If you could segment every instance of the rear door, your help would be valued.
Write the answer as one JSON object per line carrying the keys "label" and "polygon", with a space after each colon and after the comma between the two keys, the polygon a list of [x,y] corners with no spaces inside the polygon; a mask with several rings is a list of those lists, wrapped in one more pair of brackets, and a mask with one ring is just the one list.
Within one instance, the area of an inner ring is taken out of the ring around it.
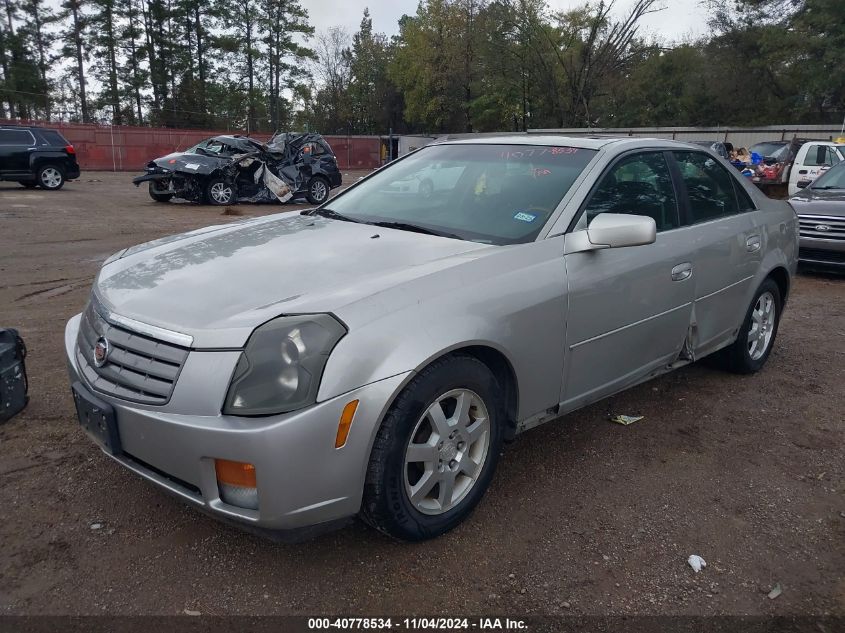
{"label": "rear door", "polygon": [[17,128],[0,129],[0,171],[4,176],[29,175],[30,171],[30,154],[35,148],[35,138],[29,130]]}
{"label": "rear door", "polygon": [[574,231],[583,230],[597,214],[609,212],[651,216],[655,220],[658,232],[655,244],[567,254],[565,260],[568,282],[567,352],[561,402],[564,410],[570,410],[628,386],[677,359],[682,350],[689,326],[693,296],[692,265],[692,246],[685,240],[680,226],[678,197],[670,169],[671,157],[661,150],[625,154],[605,171],[574,224]]}
{"label": "rear door", "polygon": [[700,357],[733,340],[744,317],[754,276],[761,263],[765,237],[764,219],[751,198],[743,189],[726,167],[712,157],[702,152],[690,151],[673,151],[675,164],[682,186],[682,217],[690,241],[695,247],[692,261],[695,293],[690,344],[695,357]]}

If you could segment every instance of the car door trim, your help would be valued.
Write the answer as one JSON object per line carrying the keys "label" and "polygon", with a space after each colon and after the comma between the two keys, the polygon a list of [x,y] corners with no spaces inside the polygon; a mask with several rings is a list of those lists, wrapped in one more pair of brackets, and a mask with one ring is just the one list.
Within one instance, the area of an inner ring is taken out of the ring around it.
{"label": "car door trim", "polygon": [[637,321],[603,333],[570,345],[568,349],[572,350],[584,345],[639,325],[660,317],[667,315],[690,306],[693,302],[687,302],[668,310],[658,313]]}
{"label": "car door trim", "polygon": [[696,303],[710,298],[716,295],[748,281],[753,279],[754,277],[752,274],[720,289],[695,299]]}

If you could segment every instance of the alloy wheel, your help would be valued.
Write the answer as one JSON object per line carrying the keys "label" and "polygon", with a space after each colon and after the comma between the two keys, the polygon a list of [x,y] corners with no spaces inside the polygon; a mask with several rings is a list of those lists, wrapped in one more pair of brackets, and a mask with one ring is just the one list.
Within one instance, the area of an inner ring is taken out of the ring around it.
{"label": "alloy wheel", "polygon": [[490,444],[490,421],[487,407],[477,394],[467,389],[456,389],[439,396],[427,409],[416,424],[407,447],[403,466],[405,490],[409,500],[417,511],[430,515],[442,514],[457,506],[467,495],[478,480],[486,460]]}
{"label": "alloy wheel", "polygon": [[41,172],[41,182],[46,188],[51,189],[58,187],[62,181],[62,175],[55,167],[48,167]]}
{"label": "alloy wheel", "polygon": [[759,296],[751,315],[751,323],[747,337],[747,344],[749,356],[753,360],[758,360],[765,354],[769,347],[773,335],[776,316],[776,305],[772,293],[764,292]]}
{"label": "alloy wheel", "polygon": [[209,192],[214,201],[220,204],[226,204],[230,202],[233,196],[233,190],[230,186],[222,182],[217,182],[212,185]]}
{"label": "alloy wheel", "polygon": [[318,200],[320,201],[324,200],[327,194],[327,188],[324,182],[318,179],[313,182],[311,186],[311,195],[314,200]]}

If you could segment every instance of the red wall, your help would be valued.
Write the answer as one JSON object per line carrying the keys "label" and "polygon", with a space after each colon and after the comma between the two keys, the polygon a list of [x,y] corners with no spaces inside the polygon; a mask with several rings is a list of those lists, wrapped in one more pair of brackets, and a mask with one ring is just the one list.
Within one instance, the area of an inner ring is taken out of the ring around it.
{"label": "red wall", "polygon": [[[158,128],[123,126],[101,126],[93,124],[59,123],[46,123],[33,121],[29,123],[59,130],[75,147],[79,163],[83,170],[102,170],[135,171],[142,170],[151,159],[176,151],[183,150],[210,136],[237,133],[232,131]],[[334,151],[341,169],[372,169],[380,166],[380,138],[373,136],[325,136]],[[267,140],[270,135],[257,133],[254,137],[258,140]],[[4,123],[23,123],[16,121],[0,121]]]}

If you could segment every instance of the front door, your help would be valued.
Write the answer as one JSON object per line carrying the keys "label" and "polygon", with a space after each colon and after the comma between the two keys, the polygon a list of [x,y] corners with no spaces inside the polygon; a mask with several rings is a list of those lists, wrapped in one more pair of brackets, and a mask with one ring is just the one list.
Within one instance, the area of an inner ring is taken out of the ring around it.
{"label": "front door", "polygon": [[646,215],[655,219],[658,232],[656,242],[648,245],[569,254],[565,256],[568,284],[568,308],[565,364],[561,403],[563,411],[571,410],[637,382],[680,357],[689,328],[694,286],[690,244],[682,235],[685,231],[680,225],[678,198],[669,167],[668,157],[662,150],[625,155],[608,169],[591,195],[574,228],[582,231],[597,214],[606,212]]}

